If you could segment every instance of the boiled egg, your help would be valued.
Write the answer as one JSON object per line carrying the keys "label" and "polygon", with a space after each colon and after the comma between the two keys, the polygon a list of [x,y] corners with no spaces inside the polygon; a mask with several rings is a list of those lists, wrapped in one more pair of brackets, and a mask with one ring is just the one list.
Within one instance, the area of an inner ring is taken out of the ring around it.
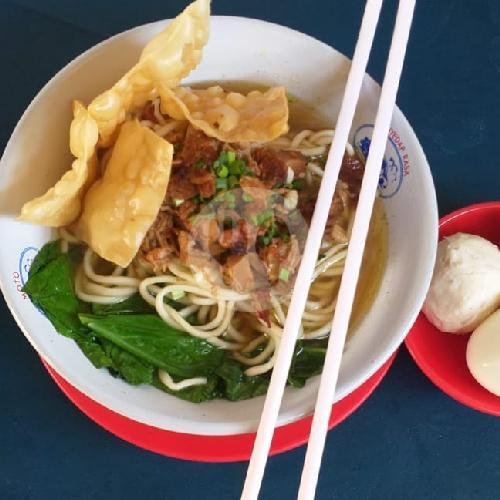
{"label": "boiled egg", "polygon": [[466,354],[467,365],[471,373],[478,383],[490,392],[500,397],[500,308],[490,316],[474,330],[468,342]]}

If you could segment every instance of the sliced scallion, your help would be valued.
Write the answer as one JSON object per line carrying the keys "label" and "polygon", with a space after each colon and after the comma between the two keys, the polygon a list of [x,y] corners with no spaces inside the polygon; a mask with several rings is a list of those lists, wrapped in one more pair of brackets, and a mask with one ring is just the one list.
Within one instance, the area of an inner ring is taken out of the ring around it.
{"label": "sliced scallion", "polygon": [[279,280],[286,282],[288,282],[290,276],[290,272],[287,268],[283,267],[281,267],[279,271]]}
{"label": "sliced scallion", "polygon": [[217,190],[218,189],[227,189],[228,185],[227,178],[218,177],[215,182]]}
{"label": "sliced scallion", "polygon": [[185,296],[185,292],[181,290],[175,290],[171,292],[170,295],[173,300],[178,300]]}
{"label": "sliced scallion", "polygon": [[228,176],[229,172],[228,167],[227,167],[224,165],[222,165],[222,166],[218,168],[217,173],[218,177],[222,178],[226,178]]}

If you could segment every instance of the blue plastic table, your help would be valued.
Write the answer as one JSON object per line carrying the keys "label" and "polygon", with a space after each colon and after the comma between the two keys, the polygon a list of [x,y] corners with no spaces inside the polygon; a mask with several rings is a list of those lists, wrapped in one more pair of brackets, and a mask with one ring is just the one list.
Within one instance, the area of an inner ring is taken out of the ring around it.
{"label": "blue plastic table", "polygon": [[[66,399],[49,377],[0,298],[0,330],[2,338],[0,353],[0,498],[5,499],[195,499],[233,499],[239,495],[246,468],[244,463],[221,465],[189,463],[161,457],[129,445],[96,426]],[[402,347],[397,360],[378,390],[356,413],[329,434],[318,491],[319,499],[500,499],[500,419],[474,412],[445,396],[425,378]],[[433,170],[441,214],[476,201],[500,199],[500,163],[498,159],[498,127],[500,63],[500,0],[419,0],[398,102],[420,139]],[[0,148],[4,147],[13,127],[30,100],[53,74],[82,51],[113,34],[133,26],[175,15],[187,2],[167,0],[89,0],[85,1],[43,0],[0,0]],[[214,0],[213,13],[254,17],[287,25],[317,37],[351,56],[364,4],[363,0],[253,1]],[[305,447],[270,459],[262,495],[262,499],[295,498]],[[382,78],[386,51],[390,36],[395,2],[387,0],[369,71],[379,82]]]}

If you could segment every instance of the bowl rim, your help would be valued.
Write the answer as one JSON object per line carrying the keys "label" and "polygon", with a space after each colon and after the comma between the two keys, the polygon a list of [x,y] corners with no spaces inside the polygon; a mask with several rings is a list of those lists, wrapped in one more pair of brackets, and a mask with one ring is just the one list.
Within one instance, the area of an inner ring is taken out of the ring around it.
{"label": "bowl rim", "polygon": [[[434,261],[428,263],[428,268],[422,275],[419,287],[415,288],[413,305],[408,310],[406,321],[402,321],[399,335],[394,335],[393,339],[387,343],[387,348],[377,354],[363,372],[362,377],[355,377],[345,388],[343,392],[336,393],[335,400],[339,400],[354,390],[375,373],[390,357],[395,350],[401,345],[418,315],[431,280]],[[64,73],[76,70],[82,61],[95,56],[102,46],[118,39],[127,37],[136,31],[154,28],[171,21],[173,19],[164,19],[133,27],[103,40],[89,48],[70,61],[49,79],[33,98],[22,114],[13,130],[0,159],[0,167],[13,140],[17,135],[26,116],[42,97],[54,80]],[[434,228],[435,236],[432,241],[428,243],[428,247],[435,254],[437,243],[438,221],[438,211],[435,187],[427,157],[412,127],[396,104],[394,112],[415,139],[414,148],[421,157],[423,174],[427,179],[429,191],[428,196],[428,202],[432,202],[432,210],[428,211]],[[239,16],[211,16],[212,20],[249,23],[259,25],[266,25],[273,29],[319,44],[325,49],[335,52],[350,61],[348,57],[330,45],[312,36],[286,26],[263,20]],[[37,347],[36,343],[23,325],[22,321],[14,311],[14,307],[6,293],[7,287],[0,276],[0,287],[10,311],[19,327],[32,346],[43,359],[55,370],[60,373],[57,360]],[[311,402],[311,408],[305,409],[292,419],[284,419],[279,422],[280,427],[310,414],[315,403]],[[228,434],[222,428],[228,424],[211,424],[211,434]],[[128,414],[122,412],[124,416],[154,426],[161,427],[143,419],[138,413]],[[113,396],[106,396],[106,403],[101,399],[99,404],[111,404],[118,399]],[[85,388],[71,380],[72,385],[85,394],[89,394]],[[364,77],[374,84],[379,84],[367,73]],[[191,428],[184,432],[192,432]],[[114,404],[113,409],[117,411]]]}
{"label": "bowl rim", "polygon": [[494,209],[500,209],[500,201],[491,200],[493,201],[488,201],[475,203],[459,208],[447,214],[440,218],[439,223],[439,229],[443,225],[448,223],[453,220],[461,217],[466,214],[473,212],[479,212],[493,208]]}
{"label": "bowl rim", "polygon": [[[421,354],[416,342],[414,342],[410,330],[409,334],[405,340],[405,344],[411,356],[416,364],[429,380],[444,393],[465,406],[482,412],[489,415],[500,416],[500,397],[498,397],[499,402],[498,409],[492,409],[490,405],[470,395],[462,389],[462,386],[457,384],[437,371],[433,363],[429,363],[427,358]],[[480,213],[491,209],[496,210],[500,213],[500,201],[489,201],[474,203],[457,209],[441,217],[439,223],[439,229],[452,221],[459,219],[465,215],[476,212]],[[426,328],[428,321],[422,311],[418,314],[418,319],[423,321]],[[439,237],[440,241],[444,237]],[[477,381],[476,384],[480,385]]]}

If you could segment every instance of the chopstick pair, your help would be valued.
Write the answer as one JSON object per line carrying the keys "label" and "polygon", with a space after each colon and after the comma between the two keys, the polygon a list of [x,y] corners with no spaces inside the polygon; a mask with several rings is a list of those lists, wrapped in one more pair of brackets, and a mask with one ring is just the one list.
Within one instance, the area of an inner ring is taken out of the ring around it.
{"label": "chopstick pair", "polygon": [[[398,88],[416,0],[400,0],[369,152],[336,305],[324,366],[319,388],[298,496],[299,500],[308,500],[314,498],[335,390],[365,244],[378,183],[379,173],[385,149]],[[256,437],[241,498],[243,500],[257,500],[294,349],[329,211],[360,92],[382,5],[382,0],[368,0],[366,5],[334,135],[318,195],[316,205],[291,299]]]}

